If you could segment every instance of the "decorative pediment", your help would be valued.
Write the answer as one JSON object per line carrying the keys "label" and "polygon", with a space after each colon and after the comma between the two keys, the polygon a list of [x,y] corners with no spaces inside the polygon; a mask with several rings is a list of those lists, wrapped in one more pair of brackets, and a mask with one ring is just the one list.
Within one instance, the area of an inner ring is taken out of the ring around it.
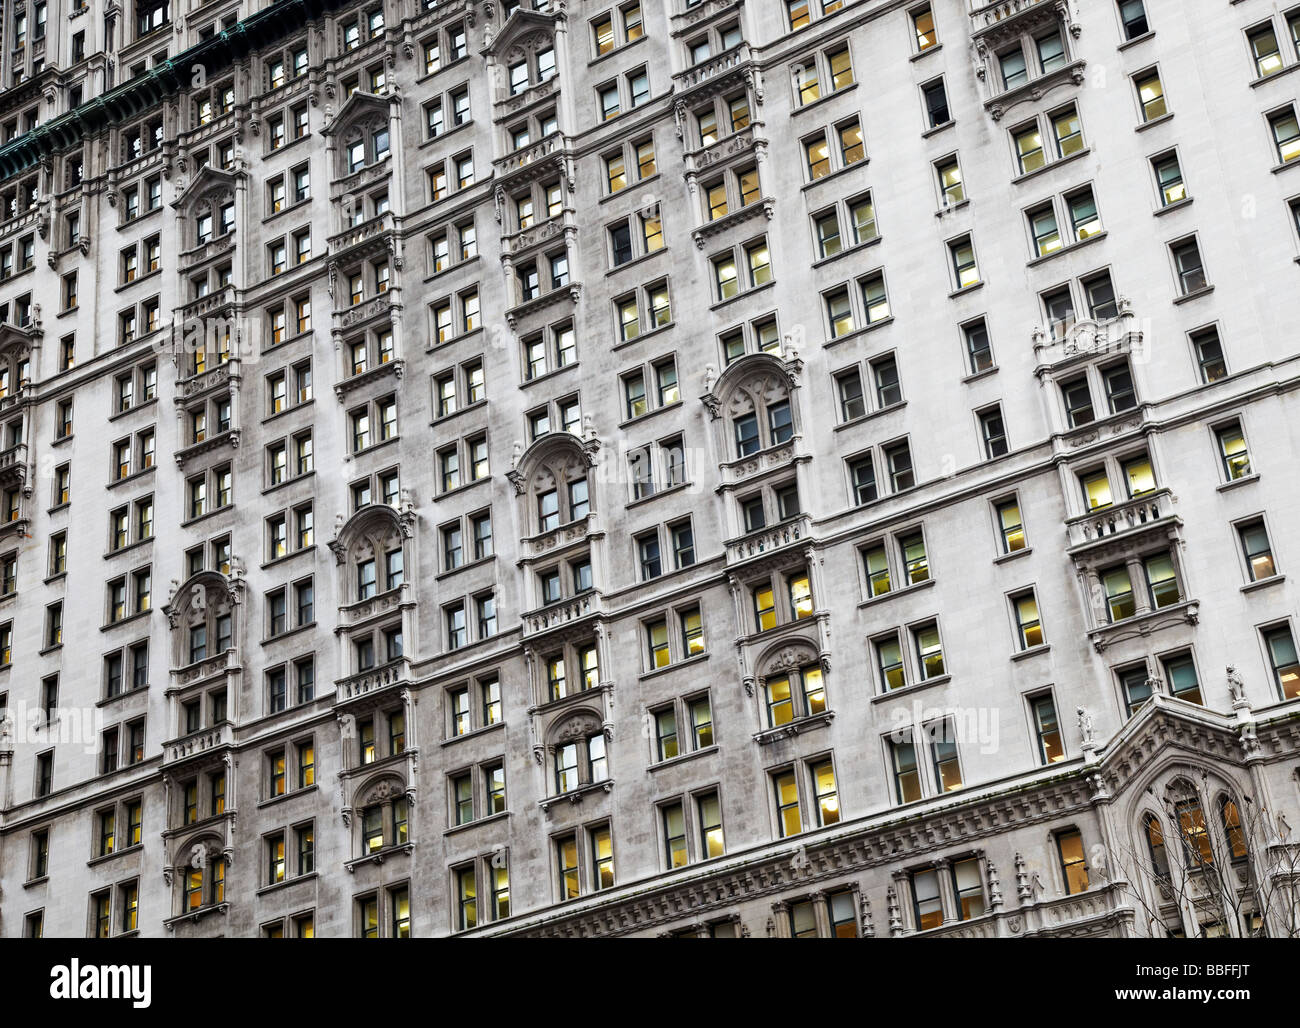
{"label": "decorative pediment", "polygon": [[595,465],[600,443],[588,424],[587,436],[583,438],[568,432],[547,433],[521,452],[517,443],[512,469],[506,474],[520,496],[532,486],[541,487],[540,482],[547,481],[551,485],[573,481],[584,476],[589,468]]}
{"label": "decorative pediment", "polygon": [[546,734],[548,745],[557,746],[581,740],[603,731],[603,720],[597,712],[590,708],[582,708],[567,713],[552,724]]}
{"label": "decorative pediment", "polygon": [[819,649],[815,642],[801,638],[782,640],[763,654],[755,664],[760,679],[775,675],[785,674],[819,662]]}
{"label": "decorative pediment", "polygon": [[236,564],[232,558],[232,574],[228,577],[215,571],[202,571],[192,576],[183,583],[173,582],[173,587],[167,603],[163,609],[171,627],[196,625],[204,621],[210,612],[219,616],[231,613],[240,602],[242,587],[242,577],[236,570]]}
{"label": "decorative pediment", "polygon": [[720,417],[724,410],[730,415],[739,414],[788,397],[791,389],[798,387],[802,361],[792,354],[787,360],[769,353],[748,354],[733,362],[718,377],[710,364],[705,373],[705,393],[701,398],[714,419]]}
{"label": "decorative pediment", "polygon": [[555,25],[553,16],[521,7],[514,12],[484,50],[484,54],[495,57],[498,61],[507,65],[515,63],[539,49],[554,45]]}
{"label": "decorative pediment", "polygon": [[238,180],[237,174],[206,164],[172,203],[174,209],[195,214],[205,213],[233,201]]}
{"label": "decorative pediment", "polygon": [[338,526],[335,539],[328,543],[338,563],[342,564],[349,559],[366,559],[379,556],[402,545],[408,539],[413,538],[416,516],[413,505],[403,490],[400,510],[383,503],[365,507]]}
{"label": "decorative pediment", "polygon": [[334,118],[329,121],[323,130],[324,134],[338,136],[344,143],[354,140],[364,134],[389,126],[389,99],[367,91],[358,90],[347,99]]}
{"label": "decorative pediment", "polygon": [[407,791],[405,783],[397,773],[387,772],[377,777],[372,777],[361,784],[356,790],[352,807],[356,809],[362,809],[403,797]]}

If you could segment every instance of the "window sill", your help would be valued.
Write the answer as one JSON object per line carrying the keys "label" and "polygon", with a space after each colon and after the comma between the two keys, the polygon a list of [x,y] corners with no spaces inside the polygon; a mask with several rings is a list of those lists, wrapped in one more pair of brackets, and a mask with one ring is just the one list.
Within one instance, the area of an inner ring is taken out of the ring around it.
{"label": "window sill", "polygon": [[968,197],[952,204],[946,204],[935,211],[935,217],[939,219],[968,207],[972,203]]}
{"label": "window sill", "polygon": [[994,559],[993,563],[997,565],[1005,564],[1017,559],[1028,555],[1033,552],[1032,547],[1027,546],[1013,552],[1001,554]]}
{"label": "window sill", "polygon": [[[644,672],[637,677],[640,682],[664,676],[673,671],[693,666],[708,661],[710,653],[706,652],[668,664],[661,668],[657,668]],[[650,581],[658,581],[657,578]]]}
{"label": "window sill", "polygon": [[1167,205],[1160,208],[1155,211],[1153,216],[1160,217],[1191,205],[1193,201],[1192,197],[1188,196],[1183,199]]}
{"label": "window sill", "polygon": [[840,250],[838,253],[818,259],[810,266],[814,269],[820,269],[837,261],[848,255],[860,253],[867,248],[879,244],[882,240],[883,236],[877,235],[868,240]]}
{"label": "window sill", "polygon": [[154,407],[158,402],[157,398],[155,397],[110,415],[107,420],[111,423],[126,418],[130,415],[150,407]]}
{"label": "window sill", "polygon": [[316,546],[314,543],[306,547],[288,552],[283,556],[265,562],[259,565],[261,570],[267,570],[279,567],[286,564],[301,555],[315,552]]}
{"label": "window sill", "polygon": [[[633,187],[633,185],[629,180],[629,184],[614,192],[604,193],[598,201],[599,204],[604,204],[612,201],[617,198],[626,196]],[[653,183],[659,178],[661,173],[657,171],[653,174],[636,180],[635,185],[644,187],[647,183]],[[605,188],[609,188],[607,183]]]}
{"label": "window sill", "polygon": [[[857,169],[866,167],[871,161],[871,157],[865,156],[851,164],[844,165],[817,178],[811,180],[803,184],[801,191],[808,191],[813,190],[823,184],[837,179]],[[805,172],[808,170],[805,165]]]}
{"label": "window sill", "polygon": [[364,457],[387,447],[393,446],[399,442],[401,437],[400,433],[388,439],[377,442],[370,445],[361,450],[352,451],[344,455],[344,460],[355,460],[359,458]]}
{"label": "window sill", "polygon": [[[628,339],[622,339],[610,346],[611,352],[615,352],[623,348],[632,346],[634,344],[667,332],[676,326],[676,321],[670,321],[664,325],[658,326],[650,330]],[[537,379],[530,380],[529,384],[533,381],[539,381],[542,376]],[[567,368],[557,370],[567,370]],[[552,372],[548,374],[553,374],[557,372]],[[569,367],[576,366],[571,364]]]}
{"label": "window sill", "polygon": [[813,110],[826,105],[838,97],[845,95],[858,88],[859,82],[855,81],[808,103],[793,107],[790,112],[792,117],[800,115],[804,112]]}
{"label": "window sill", "polygon": [[1050,652],[1051,646],[1047,642],[1036,646],[1025,649],[1012,654],[1010,659],[1014,662],[1028,659],[1038,655]]}
{"label": "window sill", "polygon": [[1173,300],[1174,305],[1179,306],[1211,294],[1215,288],[1214,284],[1210,284],[1188,293],[1181,295]]}
{"label": "window sill", "polygon": [[481,335],[483,330],[480,326],[470,330],[451,337],[445,340],[432,343],[424,349],[427,354],[431,354],[445,347],[449,347],[462,342],[477,335]]}
{"label": "window sill", "polygon": [[114,630],[142,619],[148,619],[152,612],[153,608],[151,606],[149,609],[137,612],[113,622],[100,626],[100,632],[106,632]]}
{"label": "window sill", "polygon": [[114,704],[131,696],[148,694],[148,684],[141,686],[134,686],[129,689],[125,689],[112,696],[105,697],[97,701],[95,705],[100,708],[106,707]]}
{"label": "window sill", "polygon": [[496,559],[496,553],[476,559],[467,563],[463,563],[454,568],[442,571],[435,576],[434,580],[440,582],[453,576],[458,575],[473,569],[493,563]]}
{"label": "window sill", "polygon": [[900,688],[870,697],[872,703],[880,703],[899,696],[912,694],[933,686],[950,683],[952,675],[944,674],[918,682],[910,683]]}
{"label": "window sill", "polygon": [[487,734],[505,728],[507,722],[503,720],[492,724],[475,728],[463,734],[443,739],[440,744],[445,747]]}
{"label": "window sill", "polygon": [[612,792],[614,780],[610,778],[597,782],[583,784],[570,791],[547,797],[539,801],[539,806],[545,812],[553,805],[566,801],[575,805],[582,802],[585,796],[598,792],[608,793]]}
{"label": "window sill", "polygon": [[452,276],[456,272],[465,268],[475,267],[481,259],[479,254],[475,253],[472,257],[462,258],[450,263],[440,271],[435,271],[426,276],[423,280],[427,285],[441,279]]}
{"label": "window sill", "polygon": [[448,827],[443,833],[444,837],[455,835],[480,826],[507,820],[511,815],[511,811],[507,810],[501,812],[476,819],[461,824]]}
{"label": "window sill", "polygon": [[267,496],[285,489],[297,483],[315,478],[315,469],[289,478],[264,488],[261,492],[262,496]]}
{"label": "window sill", "polygon": [[1300,63],[1292,63],[1282,69],[1267,76],[1257,78],[1247,84],[1254,90],[1270,82],[1287,77],[1298,69],[1300,69]]}
{"label": "window sill", "polygon": [[[666,253],[671,253],[671,247],[666,244],[655,250],[641,254],[627,261],[608,269],[604,274],[607,279],[626,271],[643,265]],[[567,288],[567,284],[559,287],[554,291],[561,291]],[[532,299],[539,299],[544,293]],[[531,300],[523,301],[528,304]]]}
{"label": "window sill", "polygon": [[[104,559],[109,560],[124,554],[130,553],[142,547],[149,545],[154,541],[154,537],[151,536],[145,539],[134,541],[116,549],[108,551],[104,555]],[[62,575],[54,576],[46,580],[48,582],[66,576],[66,571]]]}
{"label": "window sill", "polygon": [[459,408],[446,414],[436,416],[430,423],[430,427],[434,428],[448,423],[459,416],[481,408],[486,408],[488,401],[483,399]]}
{"label": "window sill", "polygon": [[1270,586],[1284,582],[1286,578],[1285,574],[1275,574],[1267,578],[1258,580],[1242,585],[1239,590],[1243,593],[1251,593],[1268,588]]}
{"label": "window sill", "polygon": [[[426,136],[418,145],[417,149],[422,150],[436,143],[444,141],[458,133],[463,133],[463,130],[473,127],[475,123],[473,118],[449,127],[444,127],[443,131],[433,136]],[[427,116],[424,120],[424,132],[428,130]]]}
{"label": "window sill", "polygon": [[479,486],[492,481],[492,477],[490,474],[483,477],[446,491],[436,494],[433,498],[435,502],[440,502],[446,499],[461,495]]}
{"label": "window sill", "polygon": [[649,764],[646,769],[648,773],[652,774],[656,772],[681,765],[699,757],[713,754],[718,751],[718,745],[714,744],[709,746],[683,753],[677,756]]}
{"label": "window sill", "polygon": [[896,589],[892,589],[886,593],[870,597],[858,603],[858,609],[882,604],[895,597],[907,595],[933,587],[936,581],[933,577],[923,582]]}
{"label": "window sill", "polygon": [[24,889],[29,889],[36,886],[48,883],[49,879],[49,875],[43,875],[38,877],[26,880],[23,884]]}
{"label": "window sill", "polygon": [[642,424],[662,412],[679,409],[683,406],[680,399],[647,411],[643,414],[630,418],[619,423],[617,427],[623,430]]}
{"label": "window sill", "polygon": [[823,346],[828,347],[850,340],[858,339],[868,332],[890,325],[895,320],[892,314],[890,316],[856,329],[843,335],[831,337]]}
{"label": "window sill", "polygon": [[1109,233],[1104,230],[1083,240],[1075,241],[1051,253],[1031,259],[1026,265],[1027,268],[1036,268],[1066,254],[1073,253],[1106,238]]}
{"label": "window sill", "polygon": [[223,513],[229,512],[234,510],[235,504],[232,502],[225,505],[186,520],[181,523],[181,527],[188,528],[198,524],[206,520],[212,519]]}
{"label": "window sill", "polygon": [[314,871],[288,878],[283,881],[264,886],[256,890],[255,895],[259,897],[289,888],[298,883],[313,881],[317,878],[317,872]]}
{"label": "window sill", "polygon": [[982,289],[985,283],[981,280],[966,286],[955,290],[949,293],[948,299],[956,299],[974,293]]}
{"label": "window sill", "polygon": [[312,398],[286,407],[280,411],[268,415],[261,419],[261,424],[266,425],[284,418],[289,415],[297,411],[313,406],[315,402],[314,397]]}
{"label": "window sill", "polygon": [[[538,383],[546,381],[580,366],[580,361],[576,360],[572,363],[553,369],[524,380],[520,384],[520,389],[527,389]],[[621,345],[626,345],[634,340],[629,340],[622,343],[613,345],[610,349],[616,349]]]}
{"label": "window sill", "polygon": [[1174,116],[1174,112],[1169,112],[1161,116],[1152,120],[1141,123],[1135,127],[1135,132],[1144,132],[1154,127],[1165,123],[1171,120]]}
{"label": "window sill", "polygon": [[1018,185],[1030,181],[1059,167],[1079,160],[1091,153],[1091,148],[1086,146],[1084,148],[1066,157],[1056,158],[1046,162],[1043,166],[1021,174],[1011,180],[1011,185]]}
{"label": "window sill", "polygon": [[776,278],[770,278],[760,286],[750,286],[747,290],[742,290],[735,295],[710,305],[710,311],[721,311],[725,307],[738,302],[765,290],[776,289]]}
{"label": "window sill", "polygon": [[122,283],[114,287],[114,293],[120,293],[129,290],[151,279],[162,275],[162,268],[160,267],[152,271],[137,275],[137,277],[131,281]]}
{"label": "window sill", "polygon": [[294,797],[319,791],[317,786],[314,782],[312,785],[290,790],[280,795],[262,799],[257,802],[255,807],[259,810],[280,804]]}
{"label": "window sill", "polygon": [[1289,161],[1277,165],[1271,169],[1273,174],[1277,174],[1290,168],[1300,166],[1300,158],[1294,158]]}
{"label": "window sill", "polygon": [[138,843],[131,846],[109,853],[97,856],[87,861],[87,867],[93,868],[113,861],[117,858],[135,853],[143,852],[143,843]]}
{"label": "window sill", "polygon": [[933,45],[912,55],[909,59],[912,63],[920,60],[927,56],[940,52],[944,46],[940,41]]}
{"label": "window sill", "polygon": [[309,632],[317,627],[317,621],[312,621],[287,630],[273,636],[267,637],[262,639],[259,644],[264,647],[276,644],[294,637],[305,632]]}
{"label": "window sill", "polygon": [[876,409],[851,420],[837,424],[833,429],[834,433],[848,429],[874,420],[892,412],[904,409],[908,401],[902,400],[888,406]]}
{"label": "window sill", "polygon": [[344,867],[350,872],[354,872],[357,868],[369,863],[379,865],[384,863],[390,856],[405,855],[409,856],[413,853],[414,843],[408,842],[403,844],[388,846],[381,849],[345,862]]}
{"label": "window sill", "polygon": [[119,487],[136,481],[153,473],[156,468],[156,464],[149,467],[135,472],[124,477],[112,480],[107,484],[106,488],[111,489],[115,489]]}
{"label": "window sill", "polygon": [[1122,52],[1138,45],[1152,38],[1154,38],[1155,34],[1154,30],[1148,30],[1140,35],[1123,42],[1117,47],[1117,51]]}
{"label": "window sill", "polygon": [[995,375],[999,369],[997,365],[994,365],[981,371],[970,374],[961,379],[962,384],[970,384],[988,377]]}

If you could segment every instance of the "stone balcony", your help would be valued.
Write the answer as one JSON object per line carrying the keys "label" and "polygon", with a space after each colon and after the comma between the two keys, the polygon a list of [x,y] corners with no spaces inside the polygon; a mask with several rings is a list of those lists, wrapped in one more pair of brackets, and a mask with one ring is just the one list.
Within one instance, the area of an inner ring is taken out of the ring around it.
{"label": "stone balcony", "polygon": [[989,912],[970,920],[953,922],[924,932],[914,933],[915,937],[932,938],[996,938],[1126,936],[1131,936],[1135,911],[1126,901],[1122,887],[1117,885],[1100,885],[1084,892],[1036,902],[1026,897],[1021,899],[1021,907]]}
{"label": "stone balcony", "polygon": [[410,684],[410,662],[405,656],[373,668],[335,681],[335,706],[362,702],[366,705],[379,700],[384,696]]}
{"label": "stone balcony", "polygon": [[812,541],[812,529],[811,518],[804,513],[792,519],[742,536],[726,542],[726,564],[731,568],[767,557],[782,551],[794,551]]}
{"label": "stone balcony", "polygon": [[182,403],[229,386],[233,373],[229,362],[221,362],[216,366],[198,374],[177,382],[177,394],[174,399],[178,403]]}
{"label": "stone balcony", "polygon": [[339,606],[338,611],[338,630],[351,629],[363,624],[397,612],[405,605],[412,601],[410,586],[407,582],[366,599]]}
{"label": "stone balcony", "polygon": [[1019,27],[1018,23],[1036,22],[1045,16],[1052,16],[1061,0],[998,0],[992,3],[981,3],[976,0],[971,0],[971,32],[977,37],[993,29]]}
{"label": "stone balcony", "polygon": [[576,596],[570,597],[526,613],[522,616],[522,629],[524,638],[532,638],[547,632],[572,629],[593,623],[604,614],[603,598],[598,591],[590,590]]}
{"label": "stone balcony", "polygon": [[1036,373],[1041,375],[1048,370],[1057,375],[1068,366],[1095,358],[1128,356],[1138,363],[1145,363],[1147,358],[1145,336],[1127,298],[1121,297],[1117,300],[1118,313],[1115,318],[1102,321],[1087,319],[1080,320],[1058,334],[1050,334],[1040,327],[1033,330],[1032,341],[1036,363]]}
{"label": "stone balcony", "polygon": [[386,251],[395,231],[395,218],[390,210],[328,238],[328,253],[331,260],[342,262],[352,259],[359,259],[369,254],[376,254]]}
{"label": "stone balcony", "polygon": [[208,436],[203,440],[177,450],[174,455],[176,463],[181,469],[185,469],[192,461],[226,447],[233,449],[238,448],[240,440],[240,430],[232,428]]}
{"label": "stone balcony", "polygon": [[10,488],[24,485],[28,480],[27,444],[21,442],[0,451],[0,485]]}
{"label": "stone balcony", "polygon": [[224,721],[218,724],[163,743],[163,766],[167,767],[202,758],[218,751],[232,747],[234,726],[230,721]]}
{"label": "stone balcony", "polygon": [[1128,537],[1135,538],[1150,529],[1162,535],[1179,523],[1174,510],[1175,498],[1169,488],[1163,488],[1068,519],[1066,523],[1069,551],[1073,556],[1099,545],[1121,541]]}
{"label": "stone balcony", "polygon": [[690,103],[695,93],[712,93],[731,84],[742,75],[743,71],[751,67],[753,54],[748,43],[743,41],[735,46],[673,75],[675,87],[674,91],[678,98],[677,103]]}

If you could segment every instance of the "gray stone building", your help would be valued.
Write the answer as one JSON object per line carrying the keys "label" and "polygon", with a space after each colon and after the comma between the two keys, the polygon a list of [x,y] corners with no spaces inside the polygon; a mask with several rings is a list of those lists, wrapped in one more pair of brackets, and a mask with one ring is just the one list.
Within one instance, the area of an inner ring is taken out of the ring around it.
{"label": "gray stone building", "polygon": [[0,5],[0,356],[0,936],[785,936],[1286,935],[1300,927],[1300,673],[1296,653],[1297,255],[1300,251],[1300,10],[1261,0],[1199,5],[1194,19],[1174,0],[640,0],[380,0],[376,3],[5,0]]}

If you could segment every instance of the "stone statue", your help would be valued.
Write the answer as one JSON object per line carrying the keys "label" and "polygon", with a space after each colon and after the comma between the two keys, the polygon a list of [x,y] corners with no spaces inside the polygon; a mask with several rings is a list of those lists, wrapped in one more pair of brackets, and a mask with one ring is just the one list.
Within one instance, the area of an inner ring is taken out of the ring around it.
{"label": "stone statue", "polygon": [[1229,665],[1226,669],[1226,675],[1231,698],[1234,704],[1245,701],[1244,686],[1244,682],[1240,674],[1234,666]]}
{"label": "stone statue", "polygon": [[1083,745],[1090,747],[1095,744],[1095,735],[1092,717],[1083,706],[1078,706],[1076,710],[1078,727]]}

